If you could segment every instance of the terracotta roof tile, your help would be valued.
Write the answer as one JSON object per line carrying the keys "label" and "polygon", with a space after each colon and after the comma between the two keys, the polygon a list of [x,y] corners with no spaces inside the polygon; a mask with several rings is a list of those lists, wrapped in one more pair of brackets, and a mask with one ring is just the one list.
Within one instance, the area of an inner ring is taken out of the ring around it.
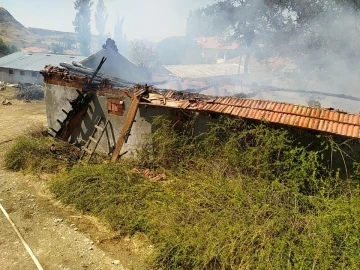
{"label": "terracotta roof tile", "polygon": [[238,107],[234,107],[234,108],[231,113],[233,115],[238,116],[240,111],[241,110],[246,108]]}
{"label": "terracotta roof tile", "polygon": [[357,137],[358,139],[359,135],[359,126],[354,126],[354,130],[352,134],[352,137]]}
{"label": "terracotta roof tile", "polygon": [[273,111],[274,111],[274,109],[276,105],[276,103],[274,102],[268,102],[268,104],[266,106],[266,110]]}

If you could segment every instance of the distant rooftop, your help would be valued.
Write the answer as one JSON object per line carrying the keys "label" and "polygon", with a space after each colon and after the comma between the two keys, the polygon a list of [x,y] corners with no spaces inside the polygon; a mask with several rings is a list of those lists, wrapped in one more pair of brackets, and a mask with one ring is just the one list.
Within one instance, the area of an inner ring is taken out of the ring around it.
{"label": "distant rooftop", "polygon": [[58,66],[62,62],[70,63],[70,64],[74,61],[78,62],[83,60],[87,57],[82,56],[66,55],[55,54],[45,53],[33,53],[21,52],[17,52],[0,58],[0,68],[6,68],[22,70],[37,71],[43,70],[45,66],[51,64],[49,65]]}

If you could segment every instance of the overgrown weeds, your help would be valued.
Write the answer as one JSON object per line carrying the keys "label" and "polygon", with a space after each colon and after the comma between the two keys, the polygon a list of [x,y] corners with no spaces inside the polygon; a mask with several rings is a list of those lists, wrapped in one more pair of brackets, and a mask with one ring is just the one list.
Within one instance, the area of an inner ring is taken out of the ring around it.
{"label": "overgrown weeds", "polygon": [[[180,131],[175,131],[170,120],[162,117],[153,120],[157,128],[152,137],[152,145],[140,153],[138,160],[119,164],[79,165],[75,169],[55,176],[50,188],[62,202],[73,205],[81,211],[92,213],[106,219],[113,228],[125,234],[144,232],[150,237],[156,248],[152,258],[152,267],[160,269],[360,269],[360,207],[359,170],[356,144],[347,141],[338,143],[333,138],[321,137],[307,134],[298,136],[288,129],[275,128],[265,125],[252,125],[236,119],[223,118],[208,127],[207,131],[200,133],[196,131],[191,121]],[[167,175],[166,183],[153,183],[132,169],[138,165],[145,166],[154,170],[165,170]],[[43,149],[39,137],[27,143],[29,151]],[[19,168],[36,167],[26,157],[16,163]]]}
{"label": "overgrown weeds", "polygon": [[[62,170],[71,168],[76,162],[78,154],[78,150],[73,146],[61,141],[58,141],[46,134],[42,127],[33,127],[26,135],[16,138],[12,145],[5,155],[5,168],[12,171],[24,171],[28,173],[38,174],[45,173],[56,173]],[[50,152],[50,147],[53,143],[56,148],[55,152]]]}
{"label": "overgrown weeds", "polygon": [[147,230],[143,220],[144,216],[144,212],[147,207],[147,202],[153,198],[158,191],[157,185],[152,184],[139,174],[129,169],[127,165],[104,164],[99,165],[86,165],[71,171],[65,175],[61,175],[57,176],[51,186],[51,190],[65,203],[72,204],[78,209],[84,212],[90,212],[103,217],[107,220],[114,229],[120,230],[125,234],[132,234],[138,231],[141,232]]}

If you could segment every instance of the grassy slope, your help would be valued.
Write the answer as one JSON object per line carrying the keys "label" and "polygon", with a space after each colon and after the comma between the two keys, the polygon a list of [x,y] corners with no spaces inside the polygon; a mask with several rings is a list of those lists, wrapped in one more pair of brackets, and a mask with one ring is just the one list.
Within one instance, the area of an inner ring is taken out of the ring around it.
{"label": "grassy slope", "polygon": [[[51,190],[65,203],[75,205],[79,210],[92,213],[106,219],[112,227],[126,234],[145,232],[156,245],[152,260],[154,268],[167,269],[360,269],[360,193],[357,170],[351,171],[346,179],[340,178],[342,167],[336,167],[334,161],[330,172],[327,157],[334,157],[326,152],[336,143],[331,139],[308,137],[314,145],[308,145],[302,136],[302,141],[296,140],[290,132],[282,129],[271,129],[266,126],[251,126],[239,121],[224,119],[221,124],[214,125],[207,134],[197,137],[192,136],[191,124],[179,134],[172,131],[170,122],[162,118],[153,123],[159,127],[153,137],[154,147],[151,153],[144,150],[139,160],[118,165],[106,164],[87,166],[78,166],[73,170],[57,175],[51,185]],[[168,177],[165,183],[152,183],[131,169],[140,164],[159,172],[165,170]],[[25,168],[34,163],[23,153],[33,151],[32,160],[40,147],[29,142],[27,152],[15,147]],[[9,155],[15,150],[10,150]]]}

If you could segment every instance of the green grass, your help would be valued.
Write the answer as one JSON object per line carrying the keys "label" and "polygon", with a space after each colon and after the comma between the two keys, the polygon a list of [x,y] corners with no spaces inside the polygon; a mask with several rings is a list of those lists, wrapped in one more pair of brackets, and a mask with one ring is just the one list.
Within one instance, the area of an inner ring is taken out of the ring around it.
{"label": "green grass", "polygon": [[[153,121],[157,128],[152,137],[153,144],[139,153],[138,160],[124,161],[118,164],[79,165],[70,170],[55,175],[50,185],[51,190],[63,203],[73,205],[81,211],[99,216],[108,222],[110,226],[124,235],[139,232],[145,233],[154,244],[155,250],[150,259],[151,268],[156,269],[360,269],[360,199],[358,155],[354,143],[305,133],[300,136],[292,130],[269,127],[265,125],[253,125],[233,119],[223,118],[216,124],[210,126],[208,132],[196,136],[191,121],[181,132],[172,130],[172,122],[165,118],[157,118]],[[40,144],[48,145],[48,139],[29,138],[13,146],[9,153],[18,148],[36,152],[31,155],[40,156],[47,154]],[[153,183],[132,169],[140,165],[155,170],[166,171],[167,177],[166,182]],[[41,159],[34,164],[25,158],[25,162],[16,162],[18,168],[25,170],[41,163]],[[41,155],[35,153],[40,150]]]}
{"label": "green grass", "polygon": [[[38,131],[34,131],[30,134],[16,138],[12,145],[5,155],[5,168],[12,171],[22,171],[33,174],[50,173],[56,173],[67,168],[71,167],[76,163],[76,159],[79,151],[72,146],[62,141],[58,141],[42,132]],[[51,153],[49,149],[52,144],[55,144],[57,150],[57,154]]]}

